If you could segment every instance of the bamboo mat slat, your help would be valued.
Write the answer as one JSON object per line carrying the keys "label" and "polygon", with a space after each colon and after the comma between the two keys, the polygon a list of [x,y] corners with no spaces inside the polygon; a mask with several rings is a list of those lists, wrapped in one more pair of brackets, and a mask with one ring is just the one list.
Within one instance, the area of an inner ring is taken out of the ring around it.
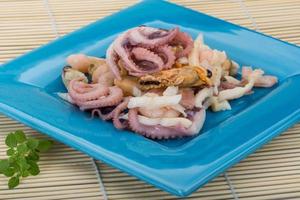
{"label": "bamboo mat slat", "polygon": [[[0,18],[0,64],[5,62],[15,57],[23,54],[33,49],[54,39],[55,37],[52,31],[51,27],[51,23],[47,14],[43,1],[37,1],[27,0],[25,5],[22,1],[0,1],[0,9],[1,13]],[[30,17],[28,14],[20,12],[16,12],[16,10],[26,10],[37,17]],[[23,40],[24,37],[28,39]]]}
{"label": "bamboo mat slat", "polygon": [[254,17],[260,31],[286,41],[299,45],[300,43],[300,1],[290,0],[279,1],[273,0],[267,0],[261,1],[251,0],[253,1],[247,0],[249,1],[245,1],[245,6],[249,9],[249,13]]}
{"label": "bamboo mat slat", "polygon": [[[143,199],[147,200],[166,199],[175,199],[177,198],[162,191],[99,161],[97,165],[100,170],[101,180],[99,183],[97,171],[91,158],[60,143],[56,143],[54,149],[42,156],[41,163],[41,174],[36,177],[25,179],[17,190],[6,190],[5,178],[0,177],[0,199],[104,199],[103,192],[111,199]],[[0,0],[0,64],[5,62],[61,36],[137,2],[136,0],[84,0]],[[258,151],[227,171],[226,176],[222,174],[186,199],[214,200],[233,199],[300,199],[300,135],[300,125],[299,124],[290,129]],[[202,0],[196,1],[172,0],[176,3],[229,21],[273,36],[295,44],[300,44],[300,1],[292,0]],[[28,135],[33,135],[37,137],[47,137],[27,127],[0,114],[0,158],[5,157],[4,137],[8,132],[19,129],[25,130]],[[101,181],[105,186],[101,189]]]}

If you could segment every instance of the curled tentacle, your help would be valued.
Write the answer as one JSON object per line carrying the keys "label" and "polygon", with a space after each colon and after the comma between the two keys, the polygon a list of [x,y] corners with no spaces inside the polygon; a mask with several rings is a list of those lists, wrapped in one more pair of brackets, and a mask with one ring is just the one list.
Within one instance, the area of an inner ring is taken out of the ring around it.
{"label": "curled tentacle", "polygon": [[98,108],[109,106],[117,105],[122,99],[123,97],[123,93],[121,89],[115,86],[113,87],[109,87],[109,95],[107,96],[103,96],[95,100],[87,101],[82,101],[76,102],[78,106],[79,106],[81,110],[85,110],[89,109]]}
{"label": "curled tentacle", "polygon": [[119,70],[118,63],[117,65],[118,56],[116,52],[114,51],[113,47],[113,43],[112,43],[107,50],[106,55],[106,59],[107,63],[110,68],[116,79],[121,80],[121,76]]}
{"label": "curled tentacle", "polygon": [[114,126],[118,129],[123,129],[127,127],[128,127],[128,123],[127,121],[123,121],[123,123],[120,119],[120,115],[126,108],[127,110],[127,105],[129,101],[129,97],[128,97],[124,99],[123,102],[118,105],[115,109],[113,115],[113,122]]}
{"label": "curled tentacle", "polygon": [[75,102],[82,101],[87,101],[99,98],[100,97],[107,95],[108,91],[108,88],[103,86],[99,84],[88,84],[81,81],[81,79],[74,79],[70,81],[70,82],[68,90],[70,96]]}
{"label": "curled tentacle", "polygon": [[[128,33],[126,32],[122,34],[114,41],[113,45],[113,49],[124,63],[124,68],[132,75],[137,75],[145,73],[145,70],[143,70],[133,61],[129,47],[130,45],[127,37]],[[116,68],[114,64],[113,66],[113,70],[116,70]],[[117,73],[116,71],[116,74],[120,74],[119,70],[119,68]],[[109,64],[111,63],[110,61]]]}
{"label": "curled tentacle", "polygon": [[167,45],[164,45],[159,47],[154,50],[158,55],[159,56],[161,57],[164,63],[164,67],[162,68],[167,69],[168,69],[172,67],[172,66],[175,62],[176,56],[175,58],[175,54],[171,47]]}
{"label": "curled tentacle", "polygon": [[142,46],[151,48],[168,43],[170,41],[176,36],[179,30],[180,29],[176,28],[169,30],[170,31],[149,27],[139,27],[129,31],[129,37],[130,41],[134,44],[138,44]]}
{"label": "curled tentacle", "polygon": [[158,56],[158,55],[151,51],[141,47],[136,47],[132,49],[132,52],[135,58],[137,66],[143,71],[144,71],[145,74],[154,72],[159,71],[163,68],[164,63],[161,57]]}
{"label": "curled tentacle", "polygon": [[[92,117],[96,116],[94,115],[96,114],[103,120],[109,120],[113,118],[114,112],[114,108],[111,109],[110,107],[103,107],[105,108],[93,109],[91,113]],[[109,111],[106,110],[109,109]]]}
{"label": "curled tentacle", "polygon": [[[147,27],[139,27],[130,30],[118,36],[111,46],[107,49],[107,61],[114,75],[117,79],[121,79],[119,66],[117,65],[119,59],[124,63],[124,67],[130,75],[138,76],[142,76],[146,74],[157,72],[163,69],[163,68],[167,69],[171,67],[174,63],[175,59],[174,54],[171,49],[166,45],[173,40],[178,33],[178,28],[173,29],[169,31],[155,28]],[[186,42],[182,45],[185,46]]]}

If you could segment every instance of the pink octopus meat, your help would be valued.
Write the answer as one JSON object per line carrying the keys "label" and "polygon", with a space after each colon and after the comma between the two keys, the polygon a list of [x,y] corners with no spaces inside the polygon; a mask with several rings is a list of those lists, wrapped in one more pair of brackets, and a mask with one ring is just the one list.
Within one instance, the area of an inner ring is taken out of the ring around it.
{"label": "pink octopus meat", "polygon": [[129,38],[132,43],[140,45],[144,47],[151,48],[168,43],[169,42],[178,34],[179,30],[179,28],[175,28],[168,31],[168,30],[161,29],[150,27],[144,26],[140,26],[129,31]]}
{"label": "pink octopus meat", "polygon": [[129,101],[129,97],[128,97],[124,99],[123,102],[118,105],[113,112],[113,122],[114,126],[118,129],[124,129],[128,127],[128,122],[127,120],[121,121],[120,118],[121,113],[123,113],[126,109],[127,111],[127,105]]}
{"label": "pink octopus meat", "polygon": [[104,107],[97,109],[93,109],[91,113],[92,115],[92,119],[96,114],[103,120],[112,120],[114,125],[117,129],[124,129],[128,127],[128,123],[127,120],[121,119],[120,120],[120,115],[125,111],[127,110],[127,105],[129,101],[129,97],[125,97],[122,102],[115,106],[110,106]]}
{"label": "pink octopus meat", "polygon": [[[120,66],[118,66],[118,61],[122,59],[123,67],[127,70],[129,74],[138,77],[157,72],[162,70],[171,68],[175,61],[176,57],[186,56],[192,49],[193,45],[193,39],[187,34],[179,31],[179,28],[175,28],[170,30],[166,30],[150,27],[143,26],[134,28],[127,31],[118,36],[108,49],[106,54],[107,62],[116,79],[121,79],[120,70]],[[174,52],[171,45],[182,46],[181,50]]]}
{"label": "pink octopus meat", "polygon": [[91,113],[92,117],[93,118],[94,118],[96,114],[101,118],[99,119],[106,120],[110,120],[112,119],[114,114],[114,108],[115,110],[116,106],[107,106],[109,107],[105,107],[93,109]]}
{"label": "pink octopus meat", "polygon": [[68,89],[69,94],[75,104],[79,106],[81,110],[94,109],[104,107],[117,105],[118,103],[122,101],[123,97],[123,93],[121,89],[115,86],[110,87],[97,83],[99,84],[91,84],[85,83],[79,79],[74,79],[70,81],[70,83]]}

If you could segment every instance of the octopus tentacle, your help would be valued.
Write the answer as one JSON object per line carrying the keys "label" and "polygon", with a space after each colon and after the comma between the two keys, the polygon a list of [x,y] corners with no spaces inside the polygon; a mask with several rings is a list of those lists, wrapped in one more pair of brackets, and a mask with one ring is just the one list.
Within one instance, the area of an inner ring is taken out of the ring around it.
{"label": "octopus tentacle", "polygon": [[106,55],[106,59],[107,63],[110,68],[110,69],[114,75],[116,79],[121,80],[121,78],[117,62],[116,59],[117,61],[117,56],[118,56],[114,50],[113,47],[113,43],[112,43],[107,50]]}
{"label": "octopus tentacle", "polygon": [[176,59],[174,51],[172,51],[171,47],[167,45],[164,45],[159,47],[154,50],[158,55],[158,56],[162,57],[162,59],[164,62],[164,69],[168,69],[172,67],[172,66],[175,62],[175,58]]}
{"label": "octopus tentacle", "polygon": [[172,49],[168,45],[170,42],[183,47],[183,50],[176,52],[176,56],[178,57],[186,55],[190,52],[193,45],[191,37],[184,33],[179,32],[178,27],[169,31],[150,27],[138,27],[121,34],[117,38],[109,48],[107,51],[107,61],[115,77],[120,80],[121,78],[117,60],[122,61],[124,67],[128,72],[131,75],[140,77],[146,74],[153,73],[160,71],[163,69],[170,69],[175,62],[176,57]]}
{"label": "octopus tentacle", "polygon": [[168,43],[170,41],[176,36],[180,29],[176,28],[172,29],[168,31],[160,29],[148,27],[139,27],[129,31],[129,38],[132,43],[141,45],[142,46],[151,48]]}
{"label": "octopus tentacle", "polygon": [[96,114],[103,120],[109,120],[113,118],[114,113],[113,111],[109,113],[105,114],[102,113],[100,109],[93,109],[91,113],[92,117],[93,118]]}
{"label": "octopus tentacle", "polygon": [[84,84],[84,81],[83,83],[80,79],[80,81],[77,81],[73,83],[72,88],[77,92],[83,94],[81,93],[86,93],[91,91],[95,89],[95,87],[89,84]]}
{"label": "octopus tentacle", "polygon": [[122,46],[122,42],[116,42],[115,49],[115,50],[118,54],[124,63],[124,66],[129,73],[129,74],[137,76],[141,76],[146,74],[149,73],[153,73],[159,71],[163,68],[163,60],[157,55],[151,51],[141,47],[136,47],[131,50],[133,57],[131,55],[126,48]]}
{"label": "octopus tentacle", "polygon": [[116,105],[121,101],[123,97],[123,93],[121,89],[115,86],[113,87],[109,87],[109,95],[107,96],[103,96],[95,100],[89,101],[82,101],[76,102],[82,111],[83,110],[95,108],[99,108],[103,107]]}
{"label": "octopus tentacle", "polygon": [[78,81],[74,82],[73,89],[77,90],[75,91],[82,94],[82,93],[86,93],[94,90],[98,87],[99,87],[99,84],[89,84],[84,82],[80,80],[81,81]]}
{"label": "octopus tentacle", "polygon": [[142,71],[135,63],[132,59],[129,51],[127,46],[125,45],[128,45],[127,32],[122,34],[115,40],[115,41],[113,44],[113,49],[118,55],[122,60],[124,64],[124,68],[131,74],[136,73],[136,74],[143,73],[143,69]]}
{"label": "octopus tentacle", "polygon": [[[142,68],[143,72],[145,69],[143,69],[145,67],[146,69],[148,73],[154,71],[152,72],[160,71],[163,67],[164,62],[163,61],[161,57],[149,50],[141,47],[136,47],[132,49],[132,52],[135,58],[139,64],[138,63],[139,68]],[[149,67],[149,62],[154,64],[151,64]],[[143,63],[143,61],[148,61],[145,63]]]}
{"label": "octopus tentacle", "polygon": [[129,101],[129,97],[127,98],[125,98],[122,103],[121,103],[117,106],[113,112],[113,122],[114,126],[118,129],[123,129],[127,127],[128,126],[128,122],[126,121],[122,123],[120,120],[120,115],[126,108],[127,110],[127,105]]}
{"label": "octopus tentacle", "polygon": [[[107,94],[108,92],[108,88],[100,85],[94,85],[88,84],[81,81],[79,80],[81,79],[74,79],[70,81],[70,82],[68,90],[69,94],[74,101],[75,99],[75,102],[80,101],[88,101],[94,99],[96,99]],[[77,82],[82,82],[78,85]],[[84,87],[82,88],[78,86],[80,86]],[[84,89],[89,88],[86,90]]]}
{"label": "octopus tentacle", "polygon": [[177,44],[181,45],[184,48],[181,50],[176,52],[176,54],[175,54],[177,58],[181,57],[186,56],[190,53],[193,48],[193,39],[187,33],[183,32],[178,32],[173,41],[171,42],[176,45]]}

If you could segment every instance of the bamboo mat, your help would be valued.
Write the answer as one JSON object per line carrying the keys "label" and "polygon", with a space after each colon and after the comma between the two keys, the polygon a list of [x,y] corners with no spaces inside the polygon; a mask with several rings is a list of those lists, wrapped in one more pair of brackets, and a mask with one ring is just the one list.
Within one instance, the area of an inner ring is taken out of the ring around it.
{"label": "bamboo mat", "polygon": [[[41,162],[41,172],[39,176],[25,179],[17,189],[11,190],[6,189],[6,179],[0,176],[0,199],[97,199],[142,199],[146,200],[167,199],[175,199],[177,198],[134,178],[99,161],[95,162],[87,156],[62,144],[56,142],[54,149],[43,155]],[[88,0],[84,1],[78,0],[0,0],[0,63],[3,63],[67,33],[133,4],[136,0]],[[191,195],[188,199],[214,200],[225,199],[300,199],[300,124],[293,127],[252,155],[209,183],[203,188]],[[189,1],[181,0],[172,0],[174,2],[209,14],[262,32],[295,44],[300,45],[300,0],[193,0]],[[38,137],[47,137],[15,121],[0,115],[0,158],[5,156],[4,138],[7,133],[19,129],[24,129],[28,135],[34,135]]]}

